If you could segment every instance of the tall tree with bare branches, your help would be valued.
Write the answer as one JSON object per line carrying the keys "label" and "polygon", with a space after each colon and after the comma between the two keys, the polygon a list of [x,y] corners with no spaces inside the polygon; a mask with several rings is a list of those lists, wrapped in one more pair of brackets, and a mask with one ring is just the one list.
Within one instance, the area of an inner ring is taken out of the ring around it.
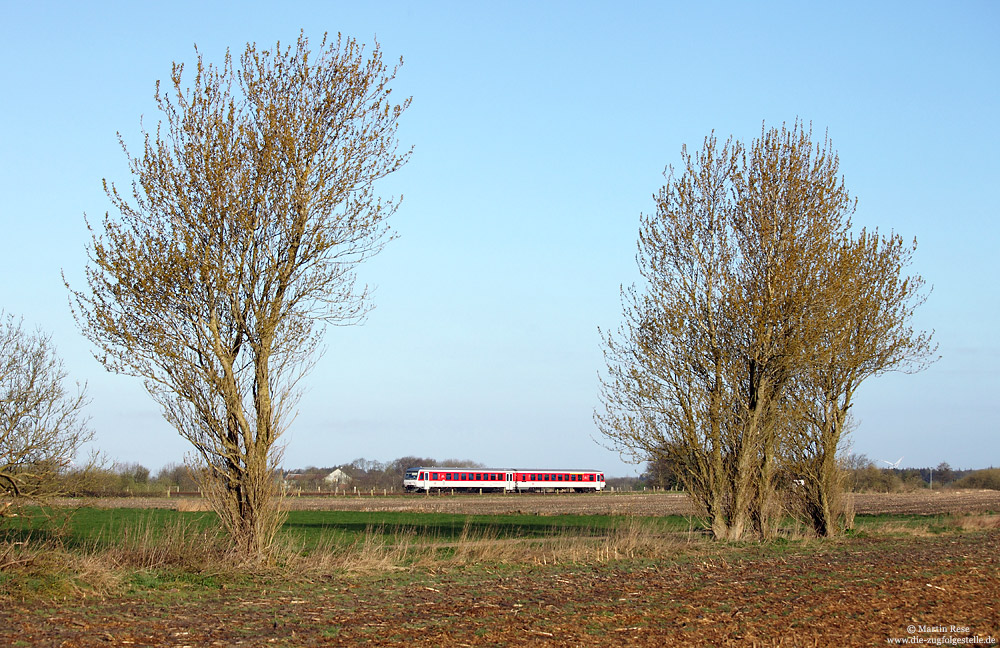
{"label": "tall tree with bare branches", "polygon": [[916,248],[916,241],[907,244],[899,234],[881,235],[876,231],[864,230],[843,239],[833,262],[827,266],[823,278],[827,295],[817,319],[820,324],[808,361],[794,378],[787,405],[798,425],[796,434],[790,438],[787,447],[789,470],[803,484],[797,490],[802,502],[802,514],[819,536],[834,536],[847,525],[847,506],[844,500],[840,458],[854,395],[866,379],[892,371],[914,373],[922,370],[934,361],[936,348],[931,333],[915,330],[912,321],[917,308],[926,301],[923,278],[916,274],[906,274]]}
{"label": "tall tree with bare branches", "polygon": [[68,375],[48,335],[39,331],[31,332],[25,329],[22,321],[0,312],[0,517],[24,500],[41,500],[60,491],[60,476],[84,443],[93,436],[82,410],[87,402],[85,387],[78,385],[74,391],[66,383]]}
{"label": "tall tree with bare branches", "polygon": [[680,479],[708,521],[716,538],[729,538],[734,523],[732,490],[727,467],[729,457],[727,436],[733,432],[733,390],[726,289],[732,283],[733,249],[728,223],[731,208],[730,189],[740,146],[730,140],[721,144],[711,135],[696,155],[682,149],[683,171],[677,177],[672,168],[656,198],[656,213],[641,216],[637,260],[645,285],[623,290],[624,322],[615,334],[603,334],[607,372],[602,379],[602,409],[594,415],[600,430],[615,446],[639,459],[661,456],[678,469]]}
{"label": "tall tree with bare branches", "polygon": [[[788,473],[809,463],[835,461],[844,416],[833,422],[836,434],[821,460],[817,448],[817,410],[834,406],[843,414],[860,379],[902,364],[916,366],[930,339],[912,330],[909,323],[921,281],[899,275],[907,259],[895,238],[879,249],[866,235],[851,238],[851,217],[856,206],[839,173],[839,159],[827,138],[814,143],[811,129],[798,122],[791,127],[764,129],[749,147],[730,140],[721,146],[712,135],[698,154],[682,151],[683,171],[678,177],[671,168],[656,200],[656,213],[641,217],[637,258],[644,285],[623,290],[624,323],[616,333],[603,335],[607,371],[602,377],[602,407],[594,415],[599,428],[616,447],[641,459],[663,457],[675,467],[718,538],[767,537],[784,512],[779,493],[790,480]],[[835,480],[827,480],[826,495],[832,497]]]}
{"label": "tall tree with bare branches", "polygon": [[296,385],[314,361],[325,323],[348,324],[361,320],[371,306],[367,288],[357,282],[356,266],[381,250],[391,234],[386,220],[396,211],[399,201],[378,197],[375,184],[407,162],[409,151],[398,151],[397,121],[411,100],[393,101],[390,87],[400,64],[386,66],[378,44],[370,49],[350,38],[324,39],[316,53],[302,34],[294,46],[263,50],[249,43],[236,66],[228,53],[220,66],[205,63],[200,53],[190,81],[182,64],[175,64],[166,90],[157,83],[156,99],[163,120],[153,133],[147,132],[141,154],[132,154],[122,141],[133,176],[131,192],[123,193],[111,182],[104,185],[117,214],[107,215],[92,236],[87,271],[88,291],[70,290],[79,325],[109,370],[141,377],[169,421],[193,445],[206,470],[206,489],[239,550],[247,556],[266,556],[281,518],[276,511],[274,478],[280,437],[291,421],[299,392]]}

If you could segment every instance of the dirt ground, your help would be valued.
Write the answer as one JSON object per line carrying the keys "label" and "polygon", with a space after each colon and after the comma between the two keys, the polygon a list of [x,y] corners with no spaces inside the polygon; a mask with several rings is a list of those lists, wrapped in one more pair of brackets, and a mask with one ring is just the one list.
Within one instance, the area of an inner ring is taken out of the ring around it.
{"label": "dirt ground", "polygon": [[826,544],[815,543],[785,552],[749,545],[738,551],[668,563],[629,562],[585,567],[540,565],[344,579],[328,577],[294,583],[275,581],[248,587],[154,590],[111,599],[7,605],[0,613],[0,645],[77,648],[95,646],[390,646],[661,646],[684,645],[739,646],[883,646],[897,640],[994,644],[1000,635],[1000,530],[955,535],[889,538],[853,538]]}
{"label": "dirt ground", "polygon": [[[0,601],[0,646],[44,647],[141,646],[173,647],[256,646],[765,646],[990,645],[1000,640],[1000,527],[947,532],[849,537],[830,541],[808,540],[774,544],[703,545],[679,552],[675,560],[631,559],[592,565],[552,564],[484,565],[443,570],[401,571],[365,576],[256,577],[243,582],[137,585],[118,597],[80,597],[57,601]],[[687,512],[685,498],[674,493],[562,496],[338,498],[335,508],[483,513],[507,512],[660,514]],[[1000,510],[1000,492],[946,491],[933,493],[856,496],[855,507],[861,513],[971,513]],[[295,507],[334,508],[331,499],[290,500]]]}

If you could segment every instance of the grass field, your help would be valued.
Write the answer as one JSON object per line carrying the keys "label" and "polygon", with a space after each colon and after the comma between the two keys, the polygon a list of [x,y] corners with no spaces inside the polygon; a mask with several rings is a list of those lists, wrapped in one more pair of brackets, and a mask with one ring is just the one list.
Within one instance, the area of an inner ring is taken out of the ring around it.
{"label": "grass field", "polygon": [[[709,541],[691,517],[680,514],[651,516],[615,514],[623,500],[592,500],[569,499],[565,508],[591,513],[524,512],[534,500],[508,501],[504,506],[523,511],[486,514],[406,510],[291,510],[282,532],[280,561],[271,568],[246,570],[226,559],[212,513],[151,508],[82,508],[68,520],[26,522],[8,539],[27,560],[0,571],[0,646],[70,646],[554,645],[883,645],[894,639],[952,642],[974,639],[984,646],[1000,635],[1000,528],[990,494],[976,504],[968,496],[957,512],[907,513],[913,503],[884,501],[883,511],[857,515],[855,532],[835,540],[813,540],[791,527],[774,542],[726,544]],[[476,498],[440,498],[455,511],[476,506]],[[663,506],[653,497],[638,506]],[[537,498],[539,505],[554,506],[552,499]],[[388,508],[385,499],[372,508]]]}

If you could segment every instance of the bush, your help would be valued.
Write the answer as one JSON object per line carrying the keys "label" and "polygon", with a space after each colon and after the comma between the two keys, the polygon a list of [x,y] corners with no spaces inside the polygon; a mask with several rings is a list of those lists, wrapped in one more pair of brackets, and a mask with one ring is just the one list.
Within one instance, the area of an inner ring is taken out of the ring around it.
{"label": "bush", "polygon": [[981,489],[1000,490],[1000,469],[994,468],[990,468],[973,472],[952,483],[952,487],[967,489]]}
{"label": "bush", "polygon": [[873,463],[866,466],[846,470],[847,476],[846,482],[848,489],[854,492],[898,492],[903,490],[903,481],[900,476],[890,471],[877,468]]}

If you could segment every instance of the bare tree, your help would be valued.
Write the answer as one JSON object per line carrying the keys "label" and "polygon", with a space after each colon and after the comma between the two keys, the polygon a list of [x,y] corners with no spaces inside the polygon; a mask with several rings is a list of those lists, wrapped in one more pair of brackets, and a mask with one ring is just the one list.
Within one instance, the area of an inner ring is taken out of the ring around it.
{"label": "bare tree", "polygon": [[931,334],[913,330],[912,321],[915,311],[926,299],[922,276],[905,274],[916,248],[916,242],[907,245],[899,235],[880,236],[878,232],[864,231],[844,239],[833,263],[828,266],[824,278],[827,295],[816,321],[815,347],[810,350],[811,360],[795,378],[789,405],[801,422],[800,433],[788,445],[792,471],[801,481],[805,517],[819,535],[834,535],[845,525],[844,478],[838,461],[854,395],[865,379],[891,371],[911,373],[924,369],[932,361],[936,348]]}
{"label": "bare tree", "polygon": [[[855,240],[849,235],[855,204],[839,175],[839,160],[828,139],[814,144],[811,130],[796,122],[791,128],[767,129],[748,147],[731,140],[721,146],[712,135],[694,157],[683,150],[684,172],[677,178],[671,168],[658,195],[656,214],[642,216],[637,258],[644,285],[623,290],[625,322],[616,334],[603,336],[607,371],[602,378],[602,409],[594,417],[612,444],[641,460],[662,458],[675,467],[718,538],[739,539],[747,533],[770,536],[784,511],[778,495],[787,479],[791,447],[815,460],[819,445],[802,442],[812,433],[801,395],[808,392],[814,405],[821,381],[835,381],[838,397],[865,377],[893,365],[870,361],[847,381],[829,375],[843,368],[842,350],[857,354],[861,339],[843,332],[864,327],[865,343],[900,361],[927,344],[907,327],[919,283],[899,277],[899,264],[878,255],[864,235]],[[886,293],[900,287],[905,286],[905,297]],[[881,275],[867,278],[881,264],[886,266]],[[851,294],[863,289],[866,300],[854,299]],[[834,469],[838,435],[830,455]]]}
{"label": "bare tree", "polygon": [[397,210],[398,201],[377,197],[374,183],[403,166],[410,152],[397,152],[396,123],[410,101],[392,102],[390,85],[401,63],[387,68],[377,43],[371,50],[351,39],[324,40],[315,55],[302,34],[294,46],[267,51],[248,44],[235,70],[228,52],[221,67],[205,64],[199,53],[190,89],[183,86],[183,65],[174,64],[169,90],[155,92],[164,123],[146,137],[142,155],[132,155],[122,142],[134,179],[129,197],[105,182],[106,191],[118,214],[105,216],[102,231],[93,234],[87,270],[89,292],[71,291],[78,323],[108,370],[139,376],[175,428],[193,445],[209,476],[204,486],[240,551],[249,556],[266,556],[280,520],[274,501],[280,437],[291,421],[299,392],[296,385],[316,358],[324,323],[348,324],[360,321],[370,307],[368,290],[356,281],[355,266],[380,251],[391,237],[386,219]]}
{"label": "bare tree", "polygon": [[777,496],[787,479],[782,479],[779,463],[781,448],[796,432],[798,421],[783,409],[786,393],[793,381],[811,362],[811,353],[822,336],[825,314],[829,314],[828,267],[835,261],[843,239],[848,234],[855,203],[839,174],[839,159],[827,137],[814,144],[812,131],[798,121],[791,127],[764,129],[743,155],[734,175],[732,218],[730,222],[737,252],[728,301],[733,347],[729,350],[734,358],[737,430],[733,436],[734,504],[738,517],[746,512],[755,535],[771,536],[784,511]]}
{"label": "bare tree", "polygon": [[656,200],[656,214],[641,216],[637,261],[645,283],[642,290],[634,287],[623,290],[624,322],[616,334],[604,334],[607,374],[602,379],[601,397],[604,409],[594,415],[600,430],[616,447],[640,460],[662,458],[675,467],[683,484],[710,524],[717,538],[731,538],[733,525],[744,523],[734,519],[728,435],[734,431],[731,334],[726,307],[726,288],[732,283],[733,247],[728,223],[731,206],[730,188],[740,146],[730,140],[722,145],[711,135],[695,156],[682,149],[683,172],[678,178],[671,167]]}
{"label": "bare tree", "polygon": [[67,374],[49,336],[39,331],[29,332],[13,316],[0,313],[0,494],[6,502],[0,501],[0,516],[20,499],[41,499],[58,493],[60,485],[59,475],[71,462],[79,449],[92,435],[82,411],[87,402],[85,387],[77,385],[75,390],[66,386]]}

